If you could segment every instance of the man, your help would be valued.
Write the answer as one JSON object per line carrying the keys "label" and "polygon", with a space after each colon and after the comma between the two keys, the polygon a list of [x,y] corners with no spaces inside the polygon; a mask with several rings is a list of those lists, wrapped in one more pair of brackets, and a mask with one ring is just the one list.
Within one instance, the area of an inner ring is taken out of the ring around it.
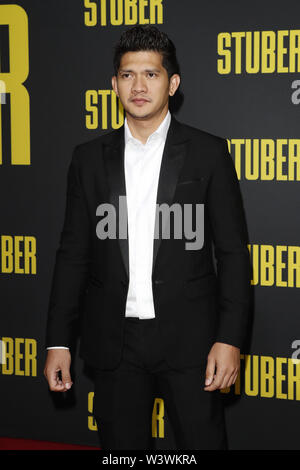
{"label": "man", "polygon": [[[250,263],[247,245],[246,224],[236,172],[224,139],[179,122],[169,111],[169,97],[174,95],[180,84],[180,76],[175,47],[171,40],[154,26],[136,26],[123,33],[115,49],[113,87],[126,112],[125,126],[76,147],[69,167],[65,221],[57,254],[50,299],[47,332],[48,353],[44,371],[51,391],[66,391],[73,385],[70,373],[71,355],[69,349],[75,340],[78,327],[81,338],[79,356],[95,370],[94,416],[97,422],[102,449],[151,449],[151,419],[154,396],[162,397],[173,429],[178,449],[227,449],[224,413],[220,391],[235,382],[240,366],[240,349],[247,331],[250,290]],[[173,229],[171,217],[160,226],[157,207],[182,207],[183,223],[189,226],[192,217],[183,210],[188,206],[205,208],[201,225],[204,236],[201,248],[187,247],[189,238],[185,231],[181,237],[169,236]],[[108,230],[113,228],[114,236],[105,237],[105,223]],[[217,264],[217,274],[213,262],[213,245]],[[78,307],[83,296],[85,305],[82,311]],[[108,217],[111,206],[116,217]]]}

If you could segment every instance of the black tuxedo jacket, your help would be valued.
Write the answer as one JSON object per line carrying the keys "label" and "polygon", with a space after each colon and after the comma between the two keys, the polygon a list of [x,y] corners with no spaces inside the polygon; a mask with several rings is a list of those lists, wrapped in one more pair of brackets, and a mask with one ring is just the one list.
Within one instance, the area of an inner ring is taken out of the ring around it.
{"label": "black tuxedo jacket", "polygon": [[[238,179],[225,139],[179,122],[172,114],[161,163],[157,195],[157,204],[204,204],[204,243],[202,248],[197,250],[186,250],[185,243],[192,240],[154,237],[152,283],[154,307],[166,360],[172,368],[196,367],[204,365],[211,346],[217,341],[241,347],[248,328],[251,272],[249,251],[247,245],[247,229]],[[96,234],[96,226],[99,221],[96,211],[99,204],[108,203],[113,204],[118,215],[119,195],[126,195],[124,164],[124,126],[118,129],[76,146],[68,171],[67,194],[64,224],[57,253],[50,296],[46,337],[46,346],[72,346],[79,334],[81,339],[79,353],[88,365],[101,369],[112,369],[118,366],[122,356],[123,337],[126,301],[129,283],[128,240],[119,238],[100,240]]]}

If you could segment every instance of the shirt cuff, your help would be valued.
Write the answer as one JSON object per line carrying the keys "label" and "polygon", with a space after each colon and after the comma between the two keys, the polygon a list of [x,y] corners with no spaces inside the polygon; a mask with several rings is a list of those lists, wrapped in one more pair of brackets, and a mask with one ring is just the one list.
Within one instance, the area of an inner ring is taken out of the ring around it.
{"label": "shirt cuff", "polygon": [[69,348],[67,347],[61,346],[57,346],[55,347],[47,347],[47,350],[52,349],[65,349],[69,350]]}

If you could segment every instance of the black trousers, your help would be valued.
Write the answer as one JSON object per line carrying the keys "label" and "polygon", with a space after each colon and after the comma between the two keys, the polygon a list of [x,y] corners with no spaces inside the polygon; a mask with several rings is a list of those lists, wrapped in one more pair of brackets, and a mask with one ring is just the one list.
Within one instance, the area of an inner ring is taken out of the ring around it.
{"label": "black trousers", "polygon": [[124,345],[122,360],[117,368],[113,370],[96,370],[94,378],[94,416],[97,424],[101,448],[107,450],[153,449],[152,426],[152,415],[155,396],[163,399],[165,408],[176,442],[176,448],[197,450],[210,449],[227,449],[227,440],[225,424],[223,401],[219,389],[211,392],[203,390],[205,379],[205,367],[184,369],[180,370],[170,369],[164,358],[157,329],[157,319],[125,318]]}

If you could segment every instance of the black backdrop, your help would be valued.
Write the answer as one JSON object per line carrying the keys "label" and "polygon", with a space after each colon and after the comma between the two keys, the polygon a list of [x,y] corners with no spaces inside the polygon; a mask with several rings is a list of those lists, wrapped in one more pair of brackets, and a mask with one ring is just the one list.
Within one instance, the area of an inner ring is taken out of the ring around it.
{"label": "black backdrop", "polygon": [[[24,0],[0,2],[0,89],[2,93],[0,147],[1,300],[0,337],[7,348],[0,375],[1,412],[0,435],[95,445],[99,444],[92,415],[93,387],[80,359],[74,358],[74,386],[66,397],[49,392],[43,373],[45,357],[45,330],[48,301],[56,251],[63,222],[67,171],[74,146],[123,124],[122,106],[117,107],[111,88],[113,46],[123,30],[131,26],[128,19],[133,18],[133,24],[151,21],[168,34],[176,45],[182,74],[176,109],[177,119],[227,139],[240,181],[247,218],[253,267],[253,332],[241,355],[242,363],[240,378],[230,391],[224,392],[230,449],[295,449],[299,447],[297,424],[300,418],[300,365],[297,359],[300,344],[299,297],[300,277],[299,212],[300,148],[299,130],[300,76],[299,2],[259,1],[245,2],[158,0],[104,0]],[[172,449],[173,437],[160,397],[155,398],[152,430],[158,448]],[[105,23],[101,7],[107,6]],[[114,4],[119,6],[114,22]]]}

